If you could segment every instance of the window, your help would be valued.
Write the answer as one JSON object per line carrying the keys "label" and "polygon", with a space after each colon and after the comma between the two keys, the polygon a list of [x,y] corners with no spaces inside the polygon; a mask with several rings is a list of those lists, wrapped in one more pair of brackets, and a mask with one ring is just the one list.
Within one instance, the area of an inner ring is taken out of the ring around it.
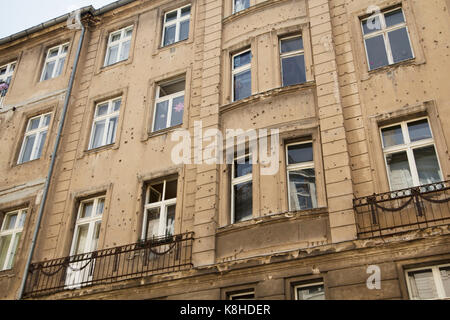
{"label": "window", "polygon": [[188,39],[189,35],[190,22],[191,12],[191,5],[188,5],[169,12],[165,14],[164,19],[163,28],[162,47],[170,45],[174,43]]}
{"label": "window", "polygon": [[108,66],[116,63],[122,61],[127,60],[129,56],[132,35],[133,33],[133,26],[130,26],[117,31],[110,34],[109,37],[105,60],[104,66]]}
{"label": "window", "polygon": [[58,77],[62,72],[66,58],[69,46],[68,43],[56,47],[50,48],[48,51],[45,62],[43,72],[41,77],[41,81],[43,81]]}
{"label": "window", "polygon": [[308,209],[317,208],[317,200],[314,163],[313,150],[313,145],[311,141],[307,142],[304,142],[288,144],[286,148],[287,162],[288,193],[289,195],[289,210],[292,211],[306,210]]}
{"label": "window", "polygon": [[253,208],[252,201],[252,173],[253,167],[250,160],[252,155],[248,154],[241,157],[236,157],[232,166],[231,191],[232,197],[231,195],[232,202],[231,206],[232,210],[232,223],[235,223],[248,220],[252,218],[252,212]]}
{"label": "window", "polygon": [[409,295],[411,299],[417,300],[434,299],[446,299],[450,298],[450,264],[445,265],[441,265],[418,269],[409,270],[406,273],[407,282]]}
{"label": "window", "polygon": [[18,210],[10,213],[6,213],[3,220],[0,231],[0,271],[11,269],[13,265],[17,250],[18,245],[20,241],[27,213],[27,210]]}
{"label": "window", "polygon": [[91,253],[97,250],[102,218],[105,206],[105,197],[98,197],[82,201],[79,206],[70,255],[82,255],[76,258],[76,262],[70,263],[66,273],[66,279],[65,284],[67,289],[79,288],[83,284],[85,285],[92,280],[93,269],[95,262],[91,258]]}
{"label": "window", "polygon": [[20,164],[34,160],[39,159],[42,154],[47,135],[51,117],[51,113],[47,113],[30,119],[28,122],[22,146],[21,150],[19,155],[18,164]]}
{"label": "window", "polygon": [[387,65],[391,65],[414,57],[412,49],[408,30],[404,14],[401,8],[395,9],[372,16],[362,21],[362,26],[369,70],[373,70]]}
{"label": "window", "polygon": [[306,76],[305,63],[303,41],[301,36],[294,36],[281,39],[280,42],[281,71],[282,73],[282,85],[287,86],[306,82]]}
{"label": "window", "polygon": [[249,291],[244,291],[237,293],[232,293],[228,295],[228,300],[254,300],[255,298],[255,294],[254,290],[247,290]]}
{"label": "window", "polygon": [[312,284],[309,284],[296,286],[294,289],[295,293],[295,300],[325,300],[325,294],[324,287],[323,283],[316,283]]}
{"label": "window", "polygon": [[157,89],[156,100],[154,111],[153,132],[179,125],[183,123],[185,90],[185,80],[178,80],[178,81],[163,85],[159,85]]}
{"label": "window", "polygon": [[236,13],[243,10],[247,8],[249,8],[250,4],[250,0],[232,0],[233,2],[233,13]]}
{"label": "window", "polygon": [[174,226],[176,210],[177,184],[177,179],[173,180],[164,180],[161,182],[149,185],[146,190],[146,198],[144,212],[144,226],[142,234],[142,239],[145,240],[160,237],[170,236],[174,235]]}
{"label": "window", "polygon": [[251,50],[246,50],[246,51],[236,54],[232,58],[232,88],[233,92],[232,96],[232,101],[237,101],[245,98],[251,96],[252,91],[251,84],[251,61],[252,57]]}
{"label": "window", "polygon": [[381,128],[381,133],[384,156],[391,189],[393,191],[442,181],[442,176],[435,148],[431,129],[427,118],[417,120],[407,121]]}
{"label": "window", "polygon": [[113,144],[115,143],[118,120],[120,112],[121,102],[121,98],[111,100],[100,103],[96,106],[93,124],[91,137],[90,142],[90,149],[95,149],[107,145]]}
{"label": "window", "polygon": [[12,78],[14,72],[16,67],[16,61],[0,67],[0,106],[2,105],[3,99],[6,95],[8,91]]}

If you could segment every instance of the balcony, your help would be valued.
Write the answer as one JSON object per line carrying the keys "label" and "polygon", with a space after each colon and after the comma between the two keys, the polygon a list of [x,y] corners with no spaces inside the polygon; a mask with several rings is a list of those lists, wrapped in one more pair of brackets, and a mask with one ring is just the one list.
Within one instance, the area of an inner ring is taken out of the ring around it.
{"label": "balcony", "polygon": [[354,199],[354,209],[356,214],[357,230],[360,239],[392,235],[415,230],[419,230],[430,227],[446,225],[450,224],[450,181],[446,181],[437,183],[390,192]]}
{"label": "balcony", "polygon": [[139,243],[108,249],[42,262],[31,264],[25,288],[24,296],[28,298],[52,294],[68,290],[73,290],[101,284],[109,284],[142,277],[192,269],[192,254],[193,232],[179,235],[157,238]]}

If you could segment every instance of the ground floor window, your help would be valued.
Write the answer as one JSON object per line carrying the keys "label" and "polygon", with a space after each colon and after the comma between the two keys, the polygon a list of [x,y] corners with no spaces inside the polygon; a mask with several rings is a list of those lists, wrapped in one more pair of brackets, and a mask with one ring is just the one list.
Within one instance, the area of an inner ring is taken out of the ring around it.
{"label": "ground floor window", "polygon": [[408,285],[409,297],[414,300],[439,299],[446,299],[450,298],[450,263],[445,265],[440,265],[406,271],[407,285]]}

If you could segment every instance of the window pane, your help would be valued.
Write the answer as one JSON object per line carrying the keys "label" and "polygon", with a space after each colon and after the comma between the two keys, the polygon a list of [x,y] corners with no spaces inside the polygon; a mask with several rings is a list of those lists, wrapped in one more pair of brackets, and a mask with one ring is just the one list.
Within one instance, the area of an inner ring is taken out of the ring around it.
{"label": "window pane", "polygon": [[105,126],[105,120],[103,120],[95,123],[94,128],[92,144],[92,149],[94,149],[102,146],[103,145],[102,142],[104,134]]}
{"label": "window pane", "polygon": [[438,298],[436,287],[434,282],[433,275],[431,269],[427,270],[424,270],[412,272],[409,272],[408,275],[410,281],[412,298],[415,299],[429,299]]}
{"label": "window pane", "polygon": [[306,82],[306,77],[305,66],[304,55],[299,55],[294,57],[284,58],[283,57],[282,61],[283,86],[287,86]]}
{"label": "window pane", "polygon": [[315,178],[315,171],[312,167],[311,169],[307,169],[292,171],[289,172],[289,183],[290,193],[289,197],[290,201],[290,208],[294,211],[311,209],[317,207],[316,193]]}
{"label": "window pane", "polygon": [[304,143],[306,144],[301,144],[293,145],[288,147],[288,164],[295,164],[307,162],[312,162],[313,160],[313,147],[312,143]]}
{"label": "window pane", "polygon": [[47,80],[52,78],[53,71],[55,67],[55,61],[51,61],[51,62],[46,63],[44,71],[43,80]]}
{"label": "window pane", "polygon": [[56,77],[60,75],[61,75],[64,65],[66,57],[65,59],[65,57],[61,59],[58,62],[58,64],[56,72],[54,77]]}
{"label": "window pane", "polygon": [[408,36],[407,29],[403,28],[393,31],[389,32],[388,35],[391,47],[393,58],[395,63],[413,58],[413,56]]}
{"label": "window pane", "polygon": [[167,216],[165,229],[164,236],[172,236],[174,233],[175,214],[176,212],[176,205],[172,205],[172,206],[167,207]]}
{"label": "window pane", "polygon": [[285,53],[294,51],[303,50],[303,44],[302,37],[297,37],[293,38],[287,39],[282,39],[281,42],[281,53]]}
{"label": "window pane", "polygon": [[113,111],[116,112],[120,110],[121,103],[121,99],[117,99],[119,100],[115,100],[113,103]]}
{"label": "window pane", "polygon": [[91,202],[87,202],[82,204],[83,207],[82,210],[81,214],[80,219],[84,218],[88,218],[92,216],[92,214],[94,203],[92,200]]}
{"label": "window pane", "polygon": [[411,142],[432,138],[432,136],[430,128],[427,120],[426,119],[418,121],[409,123],[408,124],[408,129]]}
{"label": "window pane", "polygon": [[122,45],[122,50],[120,56],[119,61],[123,61],[128,59],[129,57],[130,45],[131,41],[130,40],[125,42]]}
{"label": "window pane", "polygon": [[252,181],[239,184],[234,186],[234,206],[235,222],[239,222],[251,219],[252,217]]}
{"label": "window pane", "polygon": [[393,126],[395,127],[391,127],[383,129],[382,130],[382,135],[384,148],[391,147],[391,146],[400,145],[404,144],[404,141],[401,126]]}
{"label": "window pane", "polygon": [[150,209],[147,212],[147,217],[148,221],[147,228],[147,239],[151,239],[151,238],[160,236],[159,231],[160,207],[156,208]]}
{"label": "window pane", "polygon": [[169,102],[168,101],[164,101],[157,104],[156,109],[155,120],[154,131],[165,129],[167,126],[168,106]]}
{"label": "window pane", "polygon": [[105,199],[102,199],[98,200],[98,202],[96,212],[96,216],[99,216],[103,214],[105,202]]}
{"label": "window pane", "polygon": [[181,15],[182,17],[190,14],[191,12],[191,7],[189,6],[190,7],[183,8],[181,11]]}
{"label": "window pane", "polygon": [[159,184],[150,186],[150,196],[149,201],[148,203],[150,204],[159,202],[163,200],[162,198],[163,194],[164,184],[162,183]]}
{"label": "window pane", "polygon": [[448,267],[441,267],[440,269],[440,273],[446,297],[450,297],[450,266],[446,266]]}
{"label": "window pane", "polygon": [[171,126],[174,126],[179,125],[183,123],[184,105],[184,96],[173,99],[172,109],[171,122]]}
{"label": "window pane", "polygon": [[26,218],[27,212],[25,211],[23,211],[21,215],[19,225],[18,227],[22,228],[24,226]]}
{"label": "window pane", "polygon": [[32,150],[33,148],[36,137],[36,134],[32,135],[25,138],[25,145],[21,161],[21,163],[27,162],[34,159],[31,159]]}
{"label": "window pane", "polygon": [[93,237],[92,241],[91,246],[88,250],[91,252],[96,251],[98,247],[98,243],[100,232],[101,222],[99,221],[95,223]]}
{"label": "window pane", "polygon": [[40,121],[40,117],[30,120],[30,123],[27,131],[29,131],[34,130],[39,128]]}
{"label": "window pane", "polygon": [[8,252],[12,236],[13,235],[8,235],[0,238],[0,270],[5,270],[5,264],[7,257],[7,252]]}
{"label": "window pane", "polygon": [[15,229],[15,225],[17,220],[18,214],[10,214],[6,216],[6,222],[5,220],[3,231],[6,230],[10,230]]}
{"label": "window pane", "polygon": [[237,101],[245,98],[251,96],[251,72],[252,71],[248,70],[235,75],[234,76],[234,101]]}
{"label": "window pane", "polygon": [[422,184],[429,184],[441,181],[441,174],[434,146],[429,146],[422,148],[413,150],[415,160],[420,182]]}
{"label": "window pane", "polygon": [[89,226],[90,225],[86,224],[78,227],[78,231],[74,253],[76,255],[86,253],[85,251],[86,249],[86,245],[88,230]]}
{"label": "window pane", "polygon": [[234,5],[235,3],[234,10],[235,13],[245,9],[249,7],[250,5],[250,0],[234,0]]}
{"label": "window pane", "polygon": [[177,195],[177,180],[172,180],[174,181],[167,181],[166,186],[165,200],[176,199]]}
{"label": "window pane", "polygon": [[165,96],[170,95],[177,93],[182,92],[185,90],[185,80],[181,80],[183,81],[178,81],[174,83],[160,85],[159,90],[159,96],[157,97],[161,98]]}
{"label": "window pane", "polygon": [[121,36],[121,33],[117,33],[113,35],[112,34],[111,41],[110,40],[111,44],[113,42],[120,40]]}
{"label": "window pane", "polygon": [[47,131],[43,132],[39,135],[38,149],[38,152],[36,156],[36,160],[37,159],[41,158],[42,153],[45,142],[46,141]]}
{"label": "window pane", "polygon": [[385,14],[385,16],[386,26],[389,27],[405,22],[402,11],[400,8],[399,10],[393,11]]}
{"label": "window pane", "polygon": [[172,21],[176,19],[177,17],[177,13],[179,12],[175,11],[172,11],[174,12],[171,12],[167,14],[166,15],[166,22]]}
{"label": "window pane", "polygon": [[174,43],[175,41],[175,36],[176,26],[174,25],[165,28],[164,41],[164,46],[166,46]]}
{"label": "window pane", "polygon": [[51,116],[49,113],[48,115],[46,115],[44,119],[43,126],[44,127],[48,126],[50,122]]}
{"label": "window pane", "polygon": [[107,139],[106,144],[111,144],[115,143],[116,134],[117,128],[117,124],[118,118],[116,117],[109,119],[108,131],[107,135]]}
{"label": "window pane", "polygon": [[15,258],[18,245],[20,241],[22,233],[17,233],[14,238],[14,242],[13,242],[11,251],[10,255],[8,259],[9,259],[7,263],[6,269],[11,269],[14,263]]}
{"label": "window pane", "polygon": [[252,171],[253,167],[251,163],[250,165],[250,157],[245,157],[247,158],[242,158],[235,160],[234,178],[236,178],[244,176],[250,174],[252,174]]}
{"label": "window pane", "polygon": [[189,34],[190,22],[188,19],[187,21],[181,22],[180,25],[180,30],[179,41],[185,40],[188,39]]}
{"label": "window pane", "polygon": [[60,48],[57,48],[50,50],[48,56],[48,58],[54,57],[58,55],[59,49]]}
{"label": "window pane", "polygon": [[323,285],[315,285],[317,286],[303,287],[297,289],[297,294],[298,300],[325,300],[325,294]]}
{"label": "window pane", "polygon": [[133,32],[133,29],[132,28],[128,30],[126,30],[125,35],[125,37],[131,37]]}
{"label": "window pane", "polygon": [[108,55],[106,65],[110,65],[116,63],[118,58],[118,45],[116,45],[111,47],[110,47],[108,51]]}
{"label": "window pane", "polygon": [[234,69],[247,65],[251,63],[251,57],[252,59],[251,51],[248,51],[234,57],[234,59],[233,63]]}
{"label": "window pane", "polygon": [[388,173],[390,178],[391,186],[392,191],[397,190],[408,188],[413,186],[411,174],[406,152],[401,152],[397,153],[386,155],[386,160],[388,168]]}
{"label": "window pane", "polygon": [[99,117],[107,114],[108,112],[108,103],[104,103],[106,104],[99,105],[97,108],[96,118],[97,117]]}
{"label": "window pane", "polygon": [[362,23],[364,35],[370,34],[371,33],[376,32],[381,30],[381,24],[379,16],[375,16],[375,17],[364,20]]}
{"label": "window pane", "polygon": [[381,35],[365,40],[366,46],[369,62],[369,66],[370,70],[372,70],[388,65],[388,60],[383,36]]}

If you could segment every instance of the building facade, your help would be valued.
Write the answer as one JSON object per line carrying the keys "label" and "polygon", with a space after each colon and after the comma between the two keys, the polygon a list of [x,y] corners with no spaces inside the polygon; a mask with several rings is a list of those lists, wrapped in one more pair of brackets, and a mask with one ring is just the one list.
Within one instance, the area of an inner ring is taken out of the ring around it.
{"label": "building facade", "polygon": [[[450,191],[449,180],[450,94],[449,90],[450,0],[398,0],[121,0],[98,10],[88,7],[80,11],[82,31],[71,13],[0,41],[2,96],[0,112],[0,299],[339,299],[437,299],[450,297]],[[241,153],[228,143],[227,129],[245,141]],[[268,153],[268,162],[260,161]]]}

